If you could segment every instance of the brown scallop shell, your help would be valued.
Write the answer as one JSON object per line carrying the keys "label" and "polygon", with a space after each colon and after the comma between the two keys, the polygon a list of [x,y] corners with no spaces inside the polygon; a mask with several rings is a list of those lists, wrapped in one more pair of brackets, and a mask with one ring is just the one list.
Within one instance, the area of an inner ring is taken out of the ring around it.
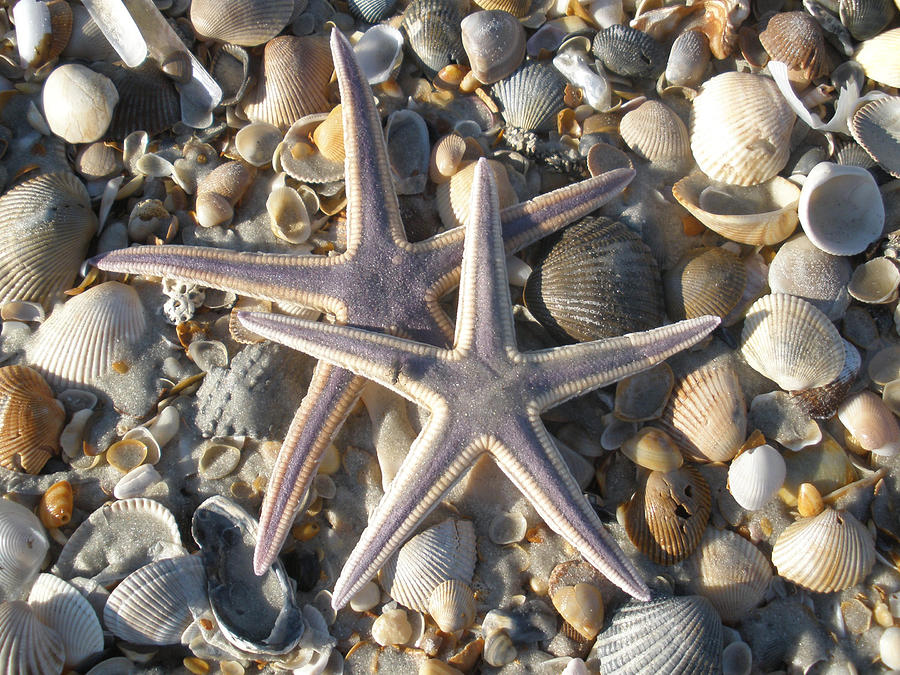
{"label": "brown scallop shell", "polygon": [[807,81],[827,73],[827,60],[823,35],[820,26],[809,13],[802,11],[776,13],[768,22],[765,29],[759,33],[759,39],[771,59],[785,63],[789,70],[800,71]]}
{"label": "brown scallop shell", "polygon": [[663,285],[665,293],[667,313],[674,320],[693,318],[709,314],[725,317],[741,300],[747,281],[747,272],[743,261],[736,255],[721,247],[704,247],[687,252],[674,266],[663,275]]}
{"label": "brown scallop shell", "polygon": [[277,36],[291,19],[294,11],[294,0],[192,0],[190,8],[190,17],[192,25],[198,35],[218,41],[244,46],[258,46]]}
{"label": "brown scallop shell", "polygon": [[507,12],[517,18],[521,18],[527,15],[531,6],[531,0],[476,0],[474,4],[485,10],[501,10]]}
{"label": "brown scallop shell", "polygon": [[5,366],[0,369],[0,467],[35,474],[39,472],[49,458],[58,452],[58,441],[65,419],[64,407],[54,398],[52,391],[39,372],[24,366]]}
{"label": "brown scallop shell", "polygon": [[622,138],[632,151],[640,157],[655,163],[664,162],[680,163],[690,159],[691,153],[687,128],[678,115],[663,103],[653,100],[648,100],[622,117],[619,129]]}

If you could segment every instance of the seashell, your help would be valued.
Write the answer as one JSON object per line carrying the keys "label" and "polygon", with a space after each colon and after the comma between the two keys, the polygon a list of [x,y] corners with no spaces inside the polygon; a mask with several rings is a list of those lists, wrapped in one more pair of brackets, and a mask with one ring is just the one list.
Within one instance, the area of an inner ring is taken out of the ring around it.
{"label": "seashell", "polygon": [[281,36],[267,42],[256,87],[248,92],[241,103],[244,113],[249,120],[267,122],[285,131],[296,121],[306,115],[319,112],[327,112],[331,107],[328,102],[328,86],[333,70],[330,52],[326,41],[318,37]]}
{"label": "seashell", "polygon": [[283,138],[282,132],[275,126],[262,122],[256,122],[240,129],[235,137],[235,146],[242,159],[253,166],[260,167],[270,163],[276,148]]}
{"label": "seashell", "polygon": [[108,449],[106,455],[109,464],[124,474],[129,472],[144,462],[147,457],[147,446],[139,440],[135,439],[123,439],[111,445]]}
{"label": "seashell", "polygon": [[521,19],[526,16],[531,8],[531,0],[478,0],[475,4],[484,10],[491,11],[502,11],[510,14],[514,17]]}
{"label": "seashell", "polygon": [[112,493],[116,499],[127,499],[143,496],[149,487],[161,481],[162,477],[152,464],[143,464],[126,473],[116,484]]}
{"label": "seashell", "polygon": [[222,99],[219,105],[231,106],[239,102],[243,97],[250,82],[250,57],[246,50],[236,45],[230,44],[221,44],[215,49],[209,68],[209,73],[222,90]]}
{"label": "seashell", "polygon": [[770,264],[768,272],[768,283],[773,293],[784,293],[802,298],[824,313],[831,321],[842,317],[850,301],[847,287],[851,274],[851,264],[845,257],[832,255],[825,252],[815,245],[804,234],[799,234],[781,246]]}
{"label": "seashell", "polygon": [[800,390],[823,386],[833,381],[841,371],[844,361],[844,346],[838,331],[822,312],[800,298],[783,294],[770,294],[755,302],[748,310],[741,336],[741,351],[750,366],[776,383],[784,390]]}
{"label": "seashell", "polygon": [[663,322],[664,314],[661,283],[655,260],[646,244],[624,225],[606,218],[586,218],[565,228],[548,242],[545,252],[536,262],[524,290],[525,303],[537,320],[558,339],[566,342],[599,339],[647,329]]}
{"label": "seashell", "polygon": [[311,233],[311,221],[305,203],[297,191],[289,187],[279,187],[273,189],[266,201],[266,208],[271,220],[271,227],[274,234],[279,238],[292,243],[301,243],[306,241]]}
{"label": "seashell", "polygon": [[118,59],[119,57],[115,50],[103,34],[84,6],[80,5],[71,5],[72,17],[71,33],[62,53],[62,57],[70,59],[78,59],[88,62],[111,61]]}
{"label": "seashell", "polygon": [[447,182],[460,168],[468,148],[466,141],[456,132],[441,137],[432,147],[429,168],[429,176],[432,182],[437,184]]}
{"label": "seashell", "polygon": [[428,602],[435,589],[444,582],[453,579],[469,584],[474,573],[475,555],[475,535],[471,521],[459,521],[451,518],[427,529],[410,539],[399,551],[379,572],[379,579],[386,592],[400,604],[419,611],[429,612]]}
{"label": "seashell", "polygon": [[674,383],[674,375],[669,365],[664,362],[637,374],[620,380],[616,386],[614,413],[619,420],[635,422],[656,419],[661,415],[671,393]]}
{"label": "seashell", "polygon": [[462,17],[455,3],[449,0],[413,0],[403,12],[401,26],[408,38],[410,48],[426,75],[431,76],[451,62],[465,63],[465,53],[462,42],[460,25]]}
{"label": "seashell", "polygon": [[827,419],[833,416],[855,380],[861,365],[861,358],[857,349],[845,339],[843,342],[845,355],[842,370],[836,378],[825,386],[791,393],[792,398],[811,416],[818,419]]}
{"label": "seashell", "polygon": [[521,129],[533,131],[542,131],[549,130],[555,121],[557,113],[564,107],[564,92],[566,81],[554,67],[542,62],[526,62],[509,76],[495,83],[492,87],[492,93],[502,106],[501,113],[507,125]]}
{"label": "seashell", "polygon": [[26,602],[16,600],[0,603],[0,653],[4,656],[2,673],[10,675],[18,673],[49,674],[60,674],[64,668],[65,650],[58,633],[45,625],[38,619],[33,610]]}
{"label": "seashell", "polygon": [[700,93],[693,101],[690,124],[692,152],[699,168],[712,179],[736,185],[755,185],[769,180],[785,166],[789,157],[789,140],[795,116],[771,79],[749,73],[725,72],[705,82]]}
{"label": "seashell", "polygon": [[900,96],[881,98],[867,103],[859,108],[850,121],[849,127],[854,138],[879,165],[896,178],[900,178],[900,106]]}
{"label": "seashell", "polygon": [[766,28],[759,33],[759,39],[771,59],[785,63],[790,71],[798,71],[807,82],[827,72],[827,60],[822,30],[814,18],[807,12],[797,11],[776,13],[766,24]]}
{"label": "seashell", "polygon": [[678,381],[660,421],[689,459],[702,462],[725,462],[733,457],[745,439],[746,431],[746,406],[742,390],[736,372],[729,366],[714,366],[701,368],[688,373]]}
{"label": "seashell", "polygon": [[140,645],[167,645],[180,643],[182,635],[194,620],[209,609],[206,574],[200,556],[182,556],[152,562],[138,569],[126,577],[111,593],[103,610],[103,620],[107,630],[121,640]]}
{"label": "seashell", "polygon": [[652,471],[664,472],[673,471],[683,465],[683,456],[672,438],[664,431],[651,427],[644,427],[634,436],[625,441],[621,447],[622,453],[636,464]]}
{"label": "seashell", "polygon": [[155,64],[147,63],[134,69],[108,64],[99,64],[94,66],[112,81],[119,95],[119,102],[112,116],[106,136],[112,140],[118,141],[138,130],[146,131],[149,135],[154,136],[170,128],[181,119],[181,106],[178,93],[171,79],[165,76]]}
{"label": "seashell", "polygon": [[50,388],[39,373],[27,366],[5,366],[0,369],[0,466],[13,470],[36,474],[41,470],[49,458],[59,453],[59,439],[65,420],[65,410],[61,403],[55,399]]}
{"label": "seashell", "polygon": [[832,592],[847,589],[862,581],[871,570],[875,560],[875,550],[872,536],[863,524],[850,514],[827,508],[822,513],[813,517],[800,519],[785,529],[779,536],[772,549],[772,561],[779,575],[803,588],[816,592]]}
{"label": "seashell", "polygon": [[501,546],[520,542],[526,535],[528,526],[527,521],[521,513],[517,512],[510,512],[497,515],[490,522],[488,534],[489,538],[493,543]]}
{"label": "seashell", "polygon": [[73,492],[71,484],[64,480],[53,484],[43,494],[39,503],[38,514],[43,525],[49,529],[62,527],[70,522],[73,509]]}
{"label": "seashell", "polygon": [[772,568],[768,560],[750,541],[731,531],[708,528],[696,550],[688,563],[692,571],[689,584],[691,591],[704,597],[711,602],[724,622],[736,622],[744,619],[749,612],[762,602],[772,577]]}
{"label": "seashell", "polygon": [[501,667],[510,663],[516,659],[518,653],[508,633],[504,630],[497,630],[489,633],[484,640],[483,653],[483,659],[488,665],[496,667]]}
{"label": "seashell", "polygon": [[775,391],[756,396],[751,403],[749,419],[750,428],[757,429],[767,438],[777,441],[781,445],[791,450],[795,451],[820,442],[822,438],[822,431],[797,398],[783,391]]}
{"label": "seashell", "polygon": [[818,515],[824,511],[825,505],[821,494],[815,486],[811,483],[802,483],[799,487],[797,499],[797,509],[801,517],[812,517]]}
{"label": "seashell", "polygon": [[193,340],[189,346],[187,352],[188,356],[202,371],[207,372],[214,367],[226,367],[228,363],[228,354],[227,349],[223,343],[217,340]]}
{"label": "seashell", "polygon": [[0,598],[5,600],[23,598],[39,571],[49,547],[49,543],[39,519],[25,507],[6,499],[0,499]]}
{"label": "seashell", "polygon": [[743,262],[738,256],[721,247],[704,247],[688,251],[674,266],[663,275],[663,284],[666,300],[667,315],[676,320],[694,318],[708,314],[725,317],[741,300],[747,281],[747,272]]}
{"label": "seashell", "polygon": [[687,128],[678,116],[666,105],[658,101],[649,100],[624,115],[621,120],[619,130],[622,138],[631,150],[640,157],[654,163],[671,163],[677,166],[690,160],[691,152]]}
{"label": "seashell", "polygon": [[692,87],[700,84],[705,74],[710,58],[709,40],[703,32],[695,29],[682,32],[673,43],[668,58],[665,71],[666,80],[670,85]]}
{"label": "seashell", "polygon": [[428,612],[441,631],[448,633],[453,633],[466,629],[473,623],[476,613],[476,606],[473,590],[466,582],[456,579],[449,579],[438,584],[431,593],[428,602]]}
{"label": "seashell", "polygon": [[75,587],[58,577],[48,574],[39,574],[30,592],[28,601],[37,619],[57,633],[65,650],[65,663],[70,667],[75,667],[92,656],[103,651],[104,644],[103,631],[96,613],[90,604]]}
{"label": "seashell", "polygon": [[305,116],[292,125],[285,136],[280,151],[276,150],[273,162],[277,160],[282,170],[295,179],[308,183],[324,183],[342,180],[344,173],[344,155],[342,109],[339,104],[327,114],[318,114]]}
{"label": "seashell", "polygon": [[589,640],[593,640],[603,627],[604,608],[600,589],[596,585],[589,583],[579,583],[574,585],[564,585],[557,588],[551,594],[551,599],[560,616],[583,637]]}
{"label": "seashell", "polygon": [[667,472],[652,471],[624,507],[624,527],[631,542],[643,553],[658,564],[671,565],[684,559],[691,554],[701,538],[710,514],[711,500],[709,486],[698,471],[691,465],[684,465],[677,469]]}
{"label": "seashell", "polygon": [[492,84],[512,74],[522,63],[525,56],[526,43],[524,26],[508,11],[495,9],[475,12],[465,17],[461,23],[461,40],[474,76],[483,84]]}
{"label": "seashell", "polygon": [[798,221],[797,210],[800,194],[799,188],[791,182],[778,176],[757,185],[747,186],[738,186],[712,181],[704,173],[694,172],[677,182],[673,187],[673,194],[680,204],[710,229],[733,241],[753,245],[771,245],[783,241],[795,230]]}
{"label": "seashell", "polygon": [[891,87],[900,87],[900,65],[895,57],[900,46],[900,28],[893,28],[863,42],[857,46],[853,59],[862,66],[866,76],[884,85]]}
{"label": "seashell", "polygon": [[894,16],[894,8],[889,0],[839,0],[839,15],[842,23],[856,40],[861,41],[875,37],[889,24]]}
{"label": "seashell", "polygon": [[48,2],[39,2],[35,0],[19,1],[12,9],[12,14],[15,25],[16,43],[23,68],[36,68],[58,57],[67,45],[72,32],[73,19],[72,10],[68,3],[60,0],[52,0]]}
{"label": "seashell", "polygon": [[592,48],[593,53],[609,71],[630,78],[655,78],[665,70],[667,56],[666,51],[659,42],[646,33],[622,24],[615,24],[598,32],[593,39]]}
{"label": "seashell", "polygon": [[82,183],[71,173],[51,173],[39,175],[20,184],[0,197],[0,271],[0,303],[15,300],[36,301],[48,306],[62,295],[62,291],[72,285],[97,226],[97,220],[91,208],[88,194]]}
{"label": "seashell", "polygon": [[[370,85],[380,84],[390,79],[402,60],[404,39],[402,33],[396,28],[387,24],[379,24],[368,29],[354,46],[354,53],[365,76]],[[372,4],[381,3],[383,0],[372,0]],[[395,0],[386,0],[393,6]],[[353,9],[353,2],[350,2],[351,12]]]}
{"label": "seashell", "polygon": [[613,614],[607,628],[599,634],[587,660],[588,666],[599,669],[606,675],[647,675],[666,672],[715,673],[721,671],[722,635],[722,623],[712,604],[703,596],[657,597],[646,603],[631,599]]}
{"label": "seashell", "polygon": [[119,282],[105,282],[73,297],[51,314],[38,330],[28,353],[30,362],[45,375],[51,384],[60,388],[92,385],[112,371],[114,363],[127,357],[143,335],[146,323],[143,307],[135,289]]}
{"label": "seashell", "polygon": [[212,443],[204,449],[198,463],[199,474],[209,480],[215,480],[223,478],[232,473],[239,463],[241,458],[240,449],[232,445],[221,443]]}
{"label": "seashell", "polygon": [[900,428],[894,415],[888,408],[880,397],[867,390],[863,390],[847,397],[837,409],[838,418],[852,437],[855,445],[866,451],[885,456],[892,456],[900,452]]}
{"label": "seashell", "polygon": [[411,641],[413,630],[407,612],[401,608],[384,609],[382,614],[374,621],[371,630],[372,638],[375,643],[383,647],[391,645],[398,646]]}
{"label": "seashell", "polygon": [[377,584],[373,581],[369,581],[351,598],[348,604],[353,611],[358,612],[366,612],[378,605],[381,599],[381,591]]}
{"label": "seashell", "polygon": [[[158,502],[143,498],[121,500],[105,504],[91,514],[72,534],[63,548],[51,572],[65,579],[77,576],[88,577],[105,584],[122,579],[137,569],[157,559],[184,554],[178,526],[172,514]],[[141,537],[135,537],[135,532],[141,532]]]}
{"label": "seashell", "polygon": [[[151,464],[157,464],[161,456],[161,446],[149,429],[143,426],[138,426],[127,431],[123,436],[122,441],[137,441],[143,446],[146,451],[145,462]],[[140,448],[131,448],[132,454],[140,454]]]}
{"label": "seashell", "polygon": [[892,302],[897,299],[900,280],[900,270],[892,259],[881,256],[872,259],[856,267],[847,286],[847,290],[852,297],[861,302],[873,304],[884,304]]}
{"label": "seashell", "polygon": [[87,675],[136,675],[137,671],[134,663],[126,657],[113,657],[100,662],[84,674]]}
{"label": "seashell", "polygon": [[385,129],[385,140],[392,177],[397,194],[418,194],[424,191],[427,180],[430,154],[430,143],[428,130],[424,119],[415,111],[404,109],[390,113]]}
{"label": "seashell", "polygon": [[205,38],[238,45],[250,47],[264,44],[279,34],[291,19],[294,11],[294,0],[193,0],[190,4],[190,18],[192,26],[198,35]]}
{"label": "seashell", "polygon": [[836,164],[860,167],[868,170],[874,168],[877,164],[865,150],[857,143],[851,140],[836,140],[834,146],[834,151],[832,156]]}
{"label": "seashell", "polygon": [[115,148],[102,142],[94,142],[83,147],[76,156],[74,166],[78,174],[87,181],[105,179],[123,171],[122,154]]}
{"label": "seashell", "polygon": [[42,93],[42,104],[47,123],[54,134],[71,143],[81,143],[97,141],[103,136],[110,124],[114,109],[119,100],[116,88],[109,78],[80,64],[64,64],[55,68],[46,79]]}
{"label": "seashell", "polygon": [[349,9],[351,14],[367,23],[374,24],[379,22],[386,18],[391,14],[397,0],[348,0]]}
{"label": "seashell", "polygon": [[822,494],[827,494],[856,480],[858,476],[856,470],[850,462],[844,449],[828,433],[823,433],[823,440],[817,445],[804,448],[800,451],[783,454],[787,470],[784,484],[778,496],[789,506],[796,506],[800,485],[807,482],[814,484]]}
{"label": "seashell", "polygon": [[786,473],[785,463],[780,453],[770,445],[764,444],[747,450],[738,455],[730,464],[728,472],[728,488],[735,500],[742,508],[752,511],[762,508],[782,487]]}
{"label": "seashell", "polygon": [[232,161],[219,166],[200,181],[197,186],[196,217],[198,224],[203,227],[211,227],[230,224],[234,214],[234,206],[241,198],[252,182],[255,172],[241,161]]}
{"label": "seashell", "polygon": [[[442,221],[447,229],[457,227],[464,224],[469,215],[470,198],[476,163],[471,160],[452,176],[449,181],[438,185],[436,191],[437,208]],[[496,160],[487,160],[497,183],[499,204],[501,209],[515,204],[517,199],[504,166]]]}

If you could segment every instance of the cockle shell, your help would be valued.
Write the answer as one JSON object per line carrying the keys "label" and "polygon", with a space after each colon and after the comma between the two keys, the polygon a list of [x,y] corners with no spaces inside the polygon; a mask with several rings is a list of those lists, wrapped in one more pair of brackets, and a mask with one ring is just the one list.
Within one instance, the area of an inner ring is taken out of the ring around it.
{"label": "cockle shell", "polygon": [[521,23],[507,11],[496,10],[475,12],[465,17],[461,23],[461,39],[474,75],[481,83],[490,84],[508,76],[517,69],[524,59],[526,46],[525,31]]}
{"label": "cockle shell", "polygon": [[861,582],[870,572],[875,561],[875,550],[873,538],[868,529],[851,514],[827,508],[818,515],[800,519],[785,529],[778,538],[772,550],[772,561],[779,575],[808,590],[825,593],[843,590]]}
{"label": "cockle shell", "polygon": [[42,623],[28,604],[19,600],[0,603],[0,674],[5,675],[58,675],[62,673],[65,656],[65,650],[58,633]]}
{"label": "cockle shell", "polygon": [[474,621],[476,613],[476,604],[473,590],[468,583],[455,579],[449,579],[438,584],[431,593],[428,602],[428,613],[443,632],[452,633],[468,628]]}
{"label": "cockle shell", "polygon": [[76,156],[74,166],[78,174],[86,180],[96,180],[108,178],[121,172],[123,168],[122,154],[115,148],[100,141],[83,146]]}
{"label": "cockle shell", "polygon": [[198,35],[211,39],[243,46],[256,46],[265,43],[279,34],[291,19],[294,9],[294,0],[194,0],[190,5],[190,17],[192,25]]}
{"label": "cockle shell", "polygon": [[349,9],[353,16],[360,18],[367,23],[376,24],[389,15],[396,4],[396,0],[348,0]]}
{"label": "cockle shell", "polygon": [[854,38],[861,41],[875,37],[890,23],[895,14],[893,3],[888,0],[839,0],[839,15],[842,23]]}
{"label": "cockle shell", "polygon": [[691,152],[687,128],[679,117],[667,106],[659,101],[649,100],[624,115],[621,120],[619,130],[622,138],[632,151],[640,157],[654,163],[670,164],[677,166],[690,160]]}
{"label": "cockle shell", "polygon": [[450,0],[413,0],[404,11],[401,26],[408,38],[410,47],[428,76],[432,75],[451,62],[465,62],[465,53],[462,42],[460,26],[462,18],[456,4]]}
{"label": "cockle shell", "polygon": [[43,108],[47,123],[54,134],[71,143],[93,142],[102,138],[109,125],[119,97],[116,87],[109,78],[81,64],[63,64],[54,69],[45,82],[42,93]]}
{"label": "cockle shell", "polygon": [[65,410],[61,403],[54,398],[53,393],[39,372],[25,366],[5,366],[0,369],[0,467],[35,474],[39,472],[49,458],[59,452],[59,437],[65,421]]}
{"label": "cockle shell", "polygon": [[495,83],[492,87],[492,92],[502,106],[501,114],[508,125],[525,130],[542,131],[549,129],[555,119],[557,114],[564,106],[563,96],[566,82],[557,69],[547,63],[528,61],[509,76]]}
{"label": "cockle shell", "polygon": [[98,70],[109,78],[115,86],[119,96],[119,102],[113,114],[105,137],[118,142],[134,131],[143,130],[152,136],[170,128],[181,119],[181,107],[178,93],[172,80],[164,75],[155,64],[148,63],[133,69],[117,65],[103,63],[95,66]]}
{"label": "cockle shell", "polygon": [[102,652],[104,643],[103,633],[97,614],[78,589],[60,578],[50,574],[40,574],[31,589],[28,601],[38,619],[43,623],[58,633],[65,650],[65,663],[71,667],[76,667],[91,656]]}
{"label": "cockle shell", "polygon": [[521,19],[527,15],[532,4],[531,0],[478,0],[475,4],[485,10],[494,11],[503,11],[508,13],[517,18]]}
{"label": "cockle shell", "polygon": [[624,77],[639,78],[649,78],[657,76],[664,70],[667,56],[663,46],[646,33],[622,24],[616,24],[597,32],[592,44],[592,51],[608,70]]}
{"label": "cockle shell", "polygon": [[697,317],[709,314],[725,317],[741,300],[747,281],[747,272],[743,262],[738,256],[721,247],[704,247],[688,251],[663,277],[667,314],[674,320]]}
{"label": "cockle shell", "polygon": [[900,427],[895,416],[888,408],[880,397],[868,390],[863,390],[847,397],[838,408],[837,414],[839,419],[858,446],[864,450],[880,455],[892,456],[900,452]]}
{"label": "cockle shell", "polygon": [[784,459],[776,449],[766,443],[743,452],[731,462],[728,472],[728,488],[735,500],[742,508],[752,511],[762,508],[780,489],[785,481],[786,469]]}
{"label": "cockle shell", "polygon": [[853,116],[849,126],[854,138],[878,164],[896,178],[900,178],[900,97],[894,96],[871,101],[860,107]]}
{"label": "cockle shell", "polygon": [[678,86],[694,86],[700,83],[706,71],[710,58],[709,39],[700,31],[695,29],[686,31],[677,37],[672,45],[666,66],[665,74],[667,83]]}
{"label": "cockle shell", "polygon": [[801,11],[794,12],[781,12],[775,15],[768,21],[765,29],[760,32],[759,39],[771,59],[785,63],[789,70],[800,71],[807,82],[825,73],[827,68],[827,59],[822,31],[819,25],[809,13]]}
{"label": "cockle shell", "polygon": [[768,283],[772,293],[784,293],[802,298],[823,312],[832,320],[837,320],[843,315],[850,301],[847,286],[851,276],[851,264],[845,257],[832,255],[823,251],[801,233],[786,242],[781,246],[770,264],[768,272]]}
{"label": "cockle shell", "polygon": [[853,57],[863,68],[868,77],[882,84],[892,87],[900,87],[900,65],[896,56],[900,47],[900,28],[893,28],[861,43],[857,48]]}
{"label": "cockle shell", "polygon": [[0,599],[16,599],[24,597],[39,571],[49,547],[49,542],[39,519],[25,507],[6,499],[0,499]]}

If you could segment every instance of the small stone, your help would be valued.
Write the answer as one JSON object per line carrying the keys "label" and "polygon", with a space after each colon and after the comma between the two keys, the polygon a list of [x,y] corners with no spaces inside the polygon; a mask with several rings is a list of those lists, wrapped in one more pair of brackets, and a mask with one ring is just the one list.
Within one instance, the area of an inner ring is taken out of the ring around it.
{"label": "small stone", "polygon": [[376,606],[380,600],[381,596],[381,592],[377,584],[373,581],[369,581],[350,599],[349,604],[352,610],[358,612],[364,612],[369,610]]}
{"label": "small stone", "polygon": [[395,609],[386,611],[374,621],[371,631],[372,637],[380,646],[400,645],[409,641],[412,636],[412,627],[407,617],[406,611],[402,609]]}
{"label": "small stone", "polygon": [[44,112],[51,131],[71,143],[89,143],[99,140],[106,131],[110,123],[114,109],[119,99],[117,90],[109,78],[80,64],[65,64],[54,69],[45,82],[42,95]]}
{"label": "small stone", "polygon": [[603,626],[604,610],[600,589],[590,583],[579,583],[572,586],[561,586],[550,596],[554,606],[562,617],[581,635],[588,639],[594,639]]}

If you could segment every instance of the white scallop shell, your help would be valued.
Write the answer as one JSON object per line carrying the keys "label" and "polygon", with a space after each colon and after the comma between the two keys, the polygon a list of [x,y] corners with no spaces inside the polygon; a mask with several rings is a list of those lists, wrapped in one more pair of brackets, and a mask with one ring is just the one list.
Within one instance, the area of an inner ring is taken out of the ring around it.
{"label": "white scallop shell", "polygon": [[0,599],[18,599],[24,597],[39,571],[49,547],[49,543],[42,525],[38,518],[25,507],[6,499],[0,499]]}
{"label": "white scallop shell", "polygon": [[40,574],[30,592],[28,601],[38,619],[58,633],[65,650],[65,664],[74,668],[91,656],[102,652],[104,644],[103,631],[96,613],[82,594],[74,586],[51,574]]}
{"label": "white scallop shell", "polygon": [[852,118],[849,126],[854,138],[869,154],[877,162],[895,178],[900,178],[900,97],[894,96],[872,101],[859,108]]}
{"label": "white scallop shell", "polygon": [[0,675],[59,675],[62,671],[64,663],[64,649],[58,634],[39,620],[29,605],[23,601],[16,600],[0,603]]}
{"label": "white scallop shell", "polygon": [[898,50],[900,50],[900,28],[893,28],[861,43],[854,54],[854,58],[863,68],[867,76],[876,81],[891,87],[900,87],[900,63],[897,58]]}
{"label": "white scallop shell", "polygon": [[783,458],[777,450],[767,443],[742,453],[731,462],[728,473],[728,488],[739,505],[745,509],[753,511],[761,508],[773,497],[783,484],[786,473],[786,466]]}
{"label": "white scallop shell", "polygon": [[678,165],[682,162],[690,159],[691,151],[687,128],[675,112],[663,103],[653,100],[649,100],[622,116],[620,124],[620,135],[632,151],[640,157],[654,163],[672,162]]}
{"label": "white scallop shell", "polygon": [[863,390],[847,397],[837,409],[838,418],[859,445],[864,449],[879,455],[892,456],[900,452],[900,429],[895,416],[880,397],[868,390]]}
{"label": "white scallop shell", "polygon": [[71,298],[61,308],[57,308],[38,330],[29,353],[30,363],[44,374],[50,384],[59,387],[78,387],[92,384],[111,371],[113,363],[125,357],[142,336],[146,325],[144,309],[135,289],[118,282],[105,282]]}
{"label": "white scallop shell", "polygon": [[473,591],[469,584],[456,579],[450,579],[437,585],[429,597],[428,606],[428,612],[441,630],[448,633],[453,633],[469,627],[475,619],[476,611],[476,605]]}

